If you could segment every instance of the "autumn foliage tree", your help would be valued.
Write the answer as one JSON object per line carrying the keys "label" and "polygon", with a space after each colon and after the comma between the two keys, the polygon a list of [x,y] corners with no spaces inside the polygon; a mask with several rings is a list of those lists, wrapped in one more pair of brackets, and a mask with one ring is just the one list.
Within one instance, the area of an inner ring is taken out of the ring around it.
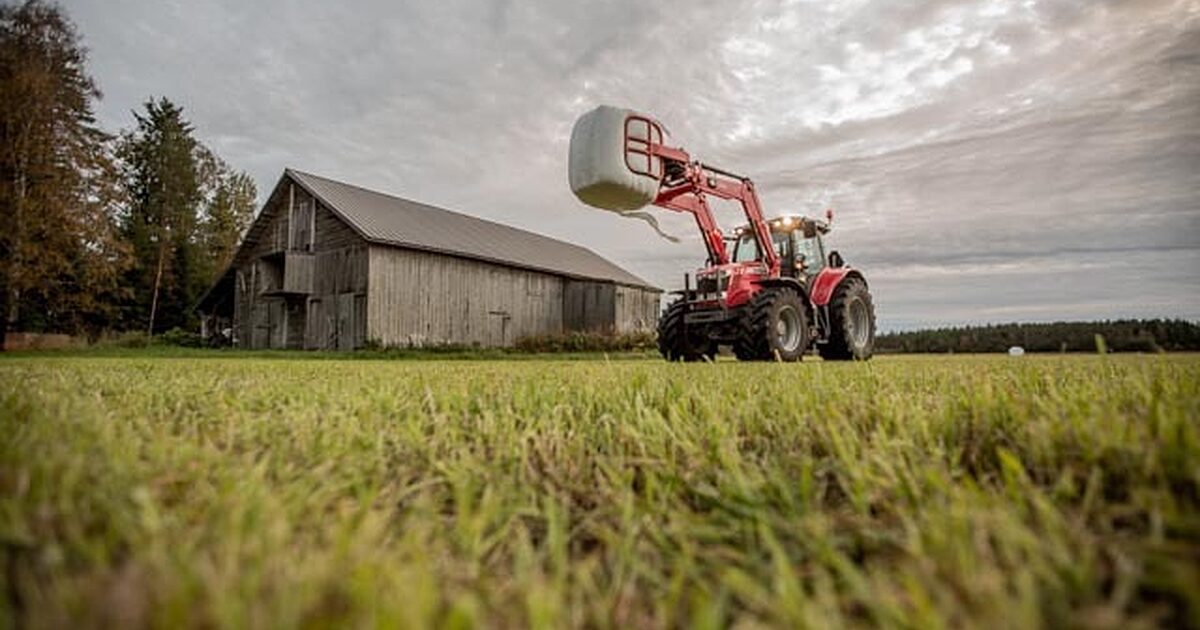
{"label": "autumn foliage tree", "polygon": [[139,329],[155,332],[194,324],[193,303],[225,267],[253,216],[257,193],[252,178],[231,168],[198,140],[179,106],[164,98],[149,100],[135,116],[135,127],[115,139],[97,126],[92,109],[101,93],[86,70],[87,55],[76,29],[58,6],[39,0],[28,0],[16,5],[0,3],[0,348],[8,329],[94,334],[104,330]]}
{"label": "autumn foliage tree", "polygon": [[0,5],[0,341],[11,326],[80,332],[105,322],[122,293],[119,282],[128,251],[115,231],[115,211],[122,203],[122,188],[117,182],[109,136],[96,126],[92,106],[101,94],[85,69],[86,53],[73,26],[58,7],[33,0],[14,6]]}

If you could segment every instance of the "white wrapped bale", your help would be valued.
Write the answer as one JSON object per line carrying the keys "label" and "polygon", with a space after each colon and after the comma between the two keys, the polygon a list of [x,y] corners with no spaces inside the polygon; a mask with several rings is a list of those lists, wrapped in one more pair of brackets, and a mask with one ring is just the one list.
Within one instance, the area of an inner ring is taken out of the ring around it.
{"label": "white wrapped bale", "polygon": [[626,121],[637,113],[627,109],[602,105],[579,117],[571,134],[568,171],[571,189],[582,202],[601,209],[620,211],[636,210],[652,202],[658,191],[663,172],[662,160],[637,150],[648,146],[648,141],[662,143],[664,139],[659,128],[637,119],[629,121],[629,138],[643,142],[633,142],[626,146]]}

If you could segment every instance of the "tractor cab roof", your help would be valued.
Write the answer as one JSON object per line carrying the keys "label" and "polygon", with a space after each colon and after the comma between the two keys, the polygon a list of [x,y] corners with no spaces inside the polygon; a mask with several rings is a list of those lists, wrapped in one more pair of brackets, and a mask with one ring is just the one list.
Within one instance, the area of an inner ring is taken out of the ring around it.
{"label": "tractor cab roof", "polygon": [[[802,215],[784,215],[779,217],[768,219],[767,223],[771,232],[790,232],[801,230],[806,238],[810,238],[820,234],[827,234],[831,228],[830,221],[810,218]],[[749,225],[743,225],[735,228],[733,232],[734,238],[740,237],[741,235],[750,231]]]}

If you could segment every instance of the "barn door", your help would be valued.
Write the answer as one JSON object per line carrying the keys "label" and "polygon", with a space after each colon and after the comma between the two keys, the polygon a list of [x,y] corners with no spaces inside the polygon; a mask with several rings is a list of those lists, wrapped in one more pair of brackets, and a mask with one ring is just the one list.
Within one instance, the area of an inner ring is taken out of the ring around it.
{"label": "barn door", "polygon": [[251,320],[251,332],[250,347],[254,349],[260,349],[267,348],[269,344],[270,330],[270,321],[269,304],[261,301],[252,305],[251,310],[252,315]]}
{"label": "barn door", "polygon": [[304,345],[305,349],[324,349],[328,345],[326,332],[329,328],[323,325],[325,315],[321,300],[317,298],[310,298],[307,303],[307,308]]}
{"label": "barn door", "polygon": [[283,299],[274,299],[269,302],[270,334],[270,349],[286,349],[287,345],[287,310]]}
{"label": "barn door", "polygon": [[356,302],[354,293],[342,293],[337,296],[337,307],[336,334],[338,350],[353,350],[356,346],[356,338],[355,331],[357,319],[355,306]]}
{"label": "barn door", "polygon": [[489,318],[488,345],[492,347],[504,347],[508,345],[509,341],[509,328],[511,317],[507,311],[489,311]]}

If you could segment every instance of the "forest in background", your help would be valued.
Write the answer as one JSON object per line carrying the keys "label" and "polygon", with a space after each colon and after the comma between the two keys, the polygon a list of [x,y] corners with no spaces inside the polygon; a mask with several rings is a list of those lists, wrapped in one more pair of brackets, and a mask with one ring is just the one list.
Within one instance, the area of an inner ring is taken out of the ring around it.
{"label": "forest in background", "polygon": [[251,177],[234,169],[201,142],[179,106],[164,97],[149,97],[134,115],[134,126],[114,132],[99,128],[92,110],[102,93],[86,69],[87,53],[77,30],[58,5],[32,0],[15,5],[0,4],[0,347],[8,331],[57,332],[94,338],[104,332],[137,330],[153,334],[197,325],[191,307],[228,263],[256,208],[257,189]]}
{"label": "forest in background", "polygon": [[1184,320],[1153,319],[1149,320],[1120,320],[1093,322],[1017,323],[981,326],[956,327],[882,334],[877,337],[876,348],[880,353],[985,353],[1004,352],[1016,345],[1029,352],[1131,352],[1200,351],[1200,326]]}

